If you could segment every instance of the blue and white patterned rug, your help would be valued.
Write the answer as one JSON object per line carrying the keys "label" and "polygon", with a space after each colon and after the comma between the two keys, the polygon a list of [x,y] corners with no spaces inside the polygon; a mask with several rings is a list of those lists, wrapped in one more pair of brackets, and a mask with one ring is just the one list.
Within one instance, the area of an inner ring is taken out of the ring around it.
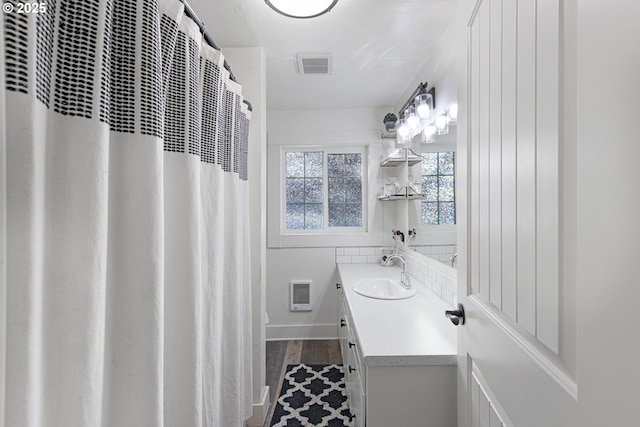
{"label": "blue and white patterned rug", "polygon": [[288,365],[280,393],[271,423],[271,427],[306,427],[310,426],[343,427],[351,426],[351,416],[347,403],[343,367],[339,365],[312,365],[301,364],[297,365]]}

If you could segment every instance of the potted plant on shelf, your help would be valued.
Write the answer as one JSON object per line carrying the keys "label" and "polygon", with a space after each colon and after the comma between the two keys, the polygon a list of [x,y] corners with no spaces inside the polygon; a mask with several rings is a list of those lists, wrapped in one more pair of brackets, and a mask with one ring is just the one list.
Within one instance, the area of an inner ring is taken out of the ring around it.
{"label": "potted plant on shelf", "polygon": [[390,132],[395,130],[395,125],[397,120],[397,116],[394,113],[390,112],[385,115],[383,120],[385,127],[386,131]]}

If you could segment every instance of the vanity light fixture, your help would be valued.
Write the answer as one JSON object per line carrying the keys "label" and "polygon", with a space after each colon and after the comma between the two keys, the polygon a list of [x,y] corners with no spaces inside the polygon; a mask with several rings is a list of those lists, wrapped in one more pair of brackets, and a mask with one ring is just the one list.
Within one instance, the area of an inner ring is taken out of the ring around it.
{"label": "vanity light fixture", "polygon": [[424,134],[424,130],[434,122],[435,91],[434,87],[427,89],[427,82],[419,84],[417,88],[404,105],[399,115],[400,119],[397,124],[397,143],[401,145],[409,145],[415,136],[422,133],[427,141],[431,136]]}
{"label": "vanity light fixture", "polygon": [[407,146],[411,144],[414,137],[421,134],[422,138],[422,142],[434,142],[434,135],[446,135],[449,131],[449,126],[455,126],[457,122],[458,109],[457,104],[451,104],[447,110],[440,110],[439,115],[435,109],[435,88],[433,87],[427,90],[427,82],[419,84],[417,88],[405,103],[399,114],[400,119],[396,122],[397,136],[397,144],[403,146]]}
{"label": "vanity light fixture", "polygon": [[312,18],[320,16],[328,12],[337,4],[338,0],[265,0],[265,3],[275,11],[285,16],[293,18],[304,19]]}

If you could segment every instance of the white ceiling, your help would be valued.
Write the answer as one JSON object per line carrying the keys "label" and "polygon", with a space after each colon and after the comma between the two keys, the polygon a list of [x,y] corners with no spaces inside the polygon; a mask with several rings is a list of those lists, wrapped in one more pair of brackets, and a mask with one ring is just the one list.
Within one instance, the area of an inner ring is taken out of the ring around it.
{"label": "white ceiling", "polygon": [[[281,16],[268,7],[263,0],[187,0],[223,52],[225,47],[263,47],[266,56],[267,108],[274,110],[354,108],[393,106],[415,80],[428,81],[430,76],[418,76],[454,18],[457,2],[453,0],[340,0],[331,12],[313,19],[294,19]],[[297,72],[296,55],[300,53],[329,53],[333,55],[333,75],[302,75]]]}

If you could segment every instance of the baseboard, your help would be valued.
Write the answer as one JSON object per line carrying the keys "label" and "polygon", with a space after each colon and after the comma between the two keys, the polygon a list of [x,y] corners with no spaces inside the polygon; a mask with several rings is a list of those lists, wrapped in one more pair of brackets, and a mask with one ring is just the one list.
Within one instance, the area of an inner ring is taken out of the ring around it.
{"label": "baseboard", "polygon": [[260,402],[254,403],[253,406],[253,412],[252,416],[246,423],[246,427],[262,427],[268,414],[270,407],[270,395],[269,386],[264,386]]}
{"label": "baseboard", "polygon": [[308,340],[313,339],[337,339],[337,324],[314,324],[312,325],[266,325],[266,338],[268,341],[279,340],[295,340],[304,339]]}

